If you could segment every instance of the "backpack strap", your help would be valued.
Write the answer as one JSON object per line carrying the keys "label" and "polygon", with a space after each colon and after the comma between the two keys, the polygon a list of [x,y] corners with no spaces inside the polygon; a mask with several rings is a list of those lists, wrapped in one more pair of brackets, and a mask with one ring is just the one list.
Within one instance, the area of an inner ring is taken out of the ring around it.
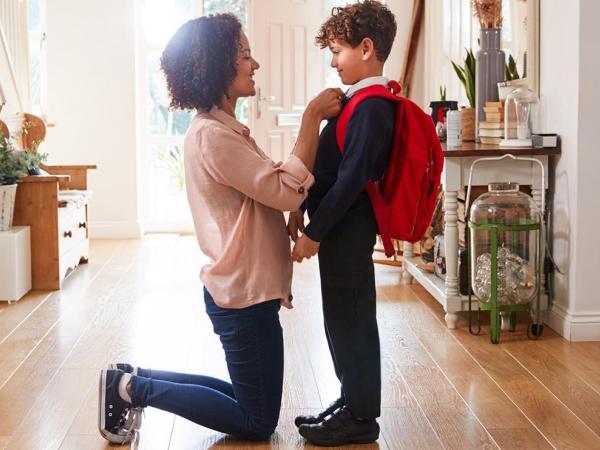
{"label": "backpack strap", "polygon": [[[344,146],[347,127],[353,112],[360,103],[367,98],[375,97],[390,100],[398,103],[404,100],[396,95],[400,90],[400,85],[394,81],[390,81],[389,84],[391,91],[383,85],[373,85],[360,90],[353,96],[349,100],[339,115],[336,127],[336,138],[339,150],[343,156],[345,150]],[[375,215],[378,227],[379,233],[382,239],[386,256],[389,257],[394,256],[395,252],[388,225],[389,209],[384,199],[376,182],[369,180],[366,187]]]}

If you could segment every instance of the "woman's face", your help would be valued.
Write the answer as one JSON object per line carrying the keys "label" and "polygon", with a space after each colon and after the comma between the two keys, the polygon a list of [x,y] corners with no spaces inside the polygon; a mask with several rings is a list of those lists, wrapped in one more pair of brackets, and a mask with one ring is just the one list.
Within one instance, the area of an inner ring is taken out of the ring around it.
{"label": "woman's face", "polygon": [[248,39],[244,33],[241,33],[240,40],[240,46],[236,64],[237,74],[228,90],[229,98],[236,98],[252,96],[256,94],[254,77],[254,72],[260,67],[257,61],[252,57]]}

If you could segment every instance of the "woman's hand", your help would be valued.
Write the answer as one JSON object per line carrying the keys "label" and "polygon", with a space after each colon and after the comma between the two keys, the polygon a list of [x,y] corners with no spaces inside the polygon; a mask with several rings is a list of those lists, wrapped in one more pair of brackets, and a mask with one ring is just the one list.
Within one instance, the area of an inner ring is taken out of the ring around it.
{"label": "woman's hand", "polygon": [[328,119],[337,116],[341,110],[341,101],[343,97],[343,91],[338,88],[328,88],[323,91],[316,97],[310,101],[307,107],[307,112],[315,114],[319,119]]}
{"label": "woman's hand", "polygon": [[291,212],[288,219],[287,230],[290,237],[295,243],[299,237],[299,232],[304,233],[304,213],[300,210],[296,210],[298,211]]}
{"label": "woman's hand", "polygon": [[285,299],[282,298],[280,301],[280,305],[285,308],[288,309],[293,309],[294,307],[292,303],[292,296],[289,297],[291,298]]}
{"label": "woman's hand", "polygon": [[292,253],[292,260],[298,262],[302,262],[303,258],[309,259],[317,253],[319,249],[320,243],[312,240],[305,234],[302,234],[297,240],[294,246]]}

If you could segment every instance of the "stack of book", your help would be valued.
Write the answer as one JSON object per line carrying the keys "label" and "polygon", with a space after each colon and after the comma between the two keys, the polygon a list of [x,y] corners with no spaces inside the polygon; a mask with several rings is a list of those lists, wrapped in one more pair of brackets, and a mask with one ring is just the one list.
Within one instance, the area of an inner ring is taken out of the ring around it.
{"label": "stack of book", "polygon": [[479,137],[482,144],[499,144],[504,137],[504,113],[503,102],[486,102],[484,107],[485,121],[480,122],[479,127]]}

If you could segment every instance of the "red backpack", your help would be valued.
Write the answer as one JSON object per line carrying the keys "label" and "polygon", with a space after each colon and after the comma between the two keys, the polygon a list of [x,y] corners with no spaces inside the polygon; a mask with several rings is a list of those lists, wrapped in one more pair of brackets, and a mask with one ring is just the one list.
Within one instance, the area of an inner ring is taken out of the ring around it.
{"label": "red backpack", "polygon": [[376,216],[379,232],[383,242],[386,256],[391,257],[395,252],[391,238],[412,242],[416,242],[423,237],[431,221],[439,188],[444,159],[440,143],[431,117],[410,100],[395,95],[401,91],[398,83],[390,80],[389,89],[382,85],[373,85],[362,89],[352,96],[340,114],[337,124],[336,135],[339,150],[343,154],[347,126],[354,110],[363,99],[374,97],[383,98],[395,102],[395,125],[390,159],[382,182],[369,181],[366,188]]}

